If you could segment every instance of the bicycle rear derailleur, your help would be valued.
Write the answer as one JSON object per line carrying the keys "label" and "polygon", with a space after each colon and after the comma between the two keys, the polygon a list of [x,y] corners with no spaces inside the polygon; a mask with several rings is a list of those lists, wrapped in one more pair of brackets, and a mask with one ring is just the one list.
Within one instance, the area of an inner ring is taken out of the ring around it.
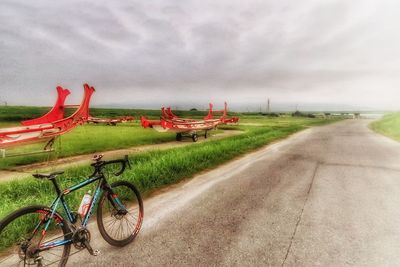
{"label": "bicycle rear derailleur", "polygon": [[80,228],[76,229],[72,237],[72,242],[76,249],[81,250],[85,248],[87,249],[90,254],[94,256],[98,256],[101,252],[98,250],[93,250],[93,249],[90,244],[91,236],[90,232],[87,228],[83,227],[78,227]]}
{"label": "bicycle rear derailleur", "polygon": [[19,253],[19,258],[24,262],[24,266],[27,265],[35,265],[39,267],[43,266],[42,261],[43,258],[39,255],[38,250],[38,245],[34,245],[29,241],[26,240],[20,243],[20,245],[18,255]]}

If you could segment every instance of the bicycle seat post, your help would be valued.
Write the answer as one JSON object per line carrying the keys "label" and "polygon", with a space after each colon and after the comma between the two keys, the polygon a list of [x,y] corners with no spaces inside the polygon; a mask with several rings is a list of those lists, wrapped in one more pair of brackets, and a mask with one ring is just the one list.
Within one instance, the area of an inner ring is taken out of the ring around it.
{"label": "bicycle seat post", "polygon": [[57,194],[57,196],[60,196],[61,195],[61,191],[59,186],[56,180],[56,177],[54,177],[50,179],[52,182]]}

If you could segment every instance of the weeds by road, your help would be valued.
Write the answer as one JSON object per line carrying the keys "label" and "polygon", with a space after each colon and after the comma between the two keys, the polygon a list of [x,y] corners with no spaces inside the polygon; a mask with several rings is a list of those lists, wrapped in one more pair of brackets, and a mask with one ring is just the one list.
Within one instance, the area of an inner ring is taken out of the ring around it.
{"label": "weeds by road", "polygon": [[385,115],[381,120],[376,121],[371,124],[371,128],[377,132],[389,137],[398,141],[400,141],[400,113],[393,113]]}

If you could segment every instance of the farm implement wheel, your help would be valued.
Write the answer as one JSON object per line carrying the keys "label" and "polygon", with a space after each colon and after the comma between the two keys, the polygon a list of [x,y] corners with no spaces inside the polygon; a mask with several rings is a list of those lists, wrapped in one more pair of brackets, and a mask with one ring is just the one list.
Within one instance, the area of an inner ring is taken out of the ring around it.
{"label": "farm implement wheel", "polygon": [[197,142],[198,140],[198,136],[195,132],[193,135],[192,133],[192,138],[193,142]]}
{"label": "farm implement wheel", "polygon": [[182,134],[181,133],[177,133],[176,136],[176,141],[182,141]]}

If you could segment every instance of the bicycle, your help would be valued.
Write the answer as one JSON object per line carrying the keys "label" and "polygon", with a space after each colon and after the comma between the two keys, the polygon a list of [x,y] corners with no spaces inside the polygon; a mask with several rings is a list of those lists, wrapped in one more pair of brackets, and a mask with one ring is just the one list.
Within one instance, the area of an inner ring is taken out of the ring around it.
{"label": "bicycle", "polygon": [[[139,232],[143,219],[143,203],[139,192],[134,185],[126,181],[119,181],[109,184],[103,171],[104,167],[111,164],[121,164],[121,169],[113,175],[120,176],[130,164],[127,155],[123,159],[107,161],[102,160],[103,155],[93,157],[95,162],[90,165],[94,167],[94,173],[85,180],[62,191],[55,179],[64,172],[55,172],[48,174],[33,174],[36,179],[47,179],[53,183],[57,196],[49,207],[38,205],[22,208],[10,214],[0,222],[0,250],[0,266],[46,266],[56,264],[60,266],[65,266],[70,255],[72,244],[77,250],[74,254],[86,248],[91,255],[97,256],[100,252],[93,249],[90,244],[91,236],[90,231],[86,228],[97,204],[97,224],[101,235],[110,245],[122,247],[132,242]],[[78,213],[71,211],[65,199],[67,195],[97,181],[98,183],[85,215],[81,217]],[[60,204],[64,211],[66,218],[57,211]]]}

